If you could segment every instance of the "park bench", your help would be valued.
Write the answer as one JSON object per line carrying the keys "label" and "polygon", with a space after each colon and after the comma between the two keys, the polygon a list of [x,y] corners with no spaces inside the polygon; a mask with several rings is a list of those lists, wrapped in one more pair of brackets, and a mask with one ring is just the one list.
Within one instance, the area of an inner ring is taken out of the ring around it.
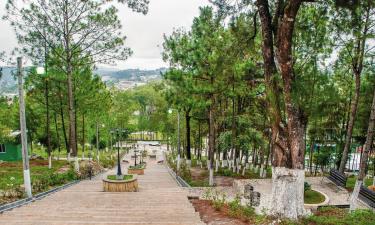
{"label": "park bench", "polygon": [[345,188],[346,187],[347,177],[345,175],[334,169],[331,169],[328,177],[327,178],[338,186]]}
{"label": "park bench", "polygon": [[362,201],[369,205],[370,207],[375,208],[375,192],[369,189],[364,186],[361,186],[358,198]]}

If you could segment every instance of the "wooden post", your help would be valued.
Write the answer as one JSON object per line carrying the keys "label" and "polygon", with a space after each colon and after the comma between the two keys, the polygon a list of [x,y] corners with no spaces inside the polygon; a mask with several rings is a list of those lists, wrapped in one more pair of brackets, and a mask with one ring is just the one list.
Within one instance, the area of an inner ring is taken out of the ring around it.
{"label": "wooden post", "polygon": [[18,71],[17,69],[18,78],[19,100],[20,125],[21,129],[21,133],[22,153],[23,164],[24,176],[24,181],[25,191],[28,197],[31,198],[32,196],[31,181],[30,177],[29,160],[27,146],[26,122],[25,113],[25,101],[24,99],[23,80],[22,57],[18,57],[17,59],[17,63]]}

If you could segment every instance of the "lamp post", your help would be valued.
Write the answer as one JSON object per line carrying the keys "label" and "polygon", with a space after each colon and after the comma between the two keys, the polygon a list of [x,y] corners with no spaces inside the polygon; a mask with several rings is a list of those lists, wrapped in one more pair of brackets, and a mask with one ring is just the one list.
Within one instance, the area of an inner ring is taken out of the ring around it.
{"label": "lamp post", "polygon": [[37,67],[36,70],[37,74],[40,75],[44,75],[45,87],[45,93],[46,113],[46,123],[47,143],[47,148],[49,163],[49,168],[52,168],[52,158],[51,154],[52,150],[51,141],[50,122],[49,103],[49,85],[47,73],[47,67],[46,62],[44,66],[45,67]]}
{"label": "lamp post", "polygon": [[123,179],[123,175],[121,169],[120,152],[120,135],[121,133],[125,133],[127,131],[124,129],[112,129],[110,133],[113,134],[115,134],[117,138],[117,171],[116,178],[117,180],[121,180]]}

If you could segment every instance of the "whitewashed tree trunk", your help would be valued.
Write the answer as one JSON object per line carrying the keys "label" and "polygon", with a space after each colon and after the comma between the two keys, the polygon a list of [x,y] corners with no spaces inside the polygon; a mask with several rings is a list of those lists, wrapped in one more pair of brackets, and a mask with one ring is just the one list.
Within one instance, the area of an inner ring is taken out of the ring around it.
{"label": "whitewashed tree trunk", "polygon": [[246,169],[249,169],[249,163],[246,163],[245,166]]}
{"label": "whitewashed tree trunk", "polygon": [[76,172],[79,172],[80,170],[79,166],[79,162],[78,157],[74,157],[74,168]]}
{"label": "whitewashed tree trunk", "polygon": [[50,154],[48,158],[48,168],[51,169],[52,167],[52,155]]}
{"label": "whitewashed tree trunk", "polygon": [[254,172],[257,173],[258,173],[259,169],[259,165],[256,165],[254,169]]}
{"label": "whitewashed tree trunk", "polygon": [[181,158],[180,160],[180,155],[178,155],[177,158],[177,172],[178,174],[180,170]]}
{"label": "whitewashed tree trunk", "polygon": [[189,168],[191,167],[191,160],[186,160],[186,163]]}
{"label": "whitewashed tree trunk", "polygon": [[71,152],[69,152],[67,156],[67,161],[70,162],[70,160]]}
{"label": "whitewashed tree trunk", "polygon": [[259,174],[260,178],[262,178],[266,177],[266,172],[264,168],[264,164],[262,164],[260,169],[260,173]]}
{"label": "whitewashed tree trunk", "polygon": [[214,179],[213,178],[214,172],[212,168],[210,168],[209,171],[209,186],[213,186],[214,184]]}
{"label": "whitewashed tree trunk", "polygon": [[357,208],[357,204],[356,204],[360,190],[361,185],[362,187],[363,181],[361,180],[357,180],[355,184],[354,190],[353,191],[350,197],[350,202],[349,200],[350,206],[350,211],[352,211],[356,209]]}
{"label": "whitewashed tree trunk", "polygon": [[218,159],[215,161],[215,172],[218,172],[219,166],[220,163]]}
{"label": "whitewashed tree trunk", "polygon": [[245,175],[246,167],[244,167],[242,171],[242,176],[244,176]]}
{"label": "whitewashed tree trunk", "polygon": [[304,179],[305,177],[304,170],[294,169],[290,169],[283,167],[272,167],[272,192],[270,204],[270,214],[279,217],[284,217],[292,219],[296,219],[307,214],[306,210],[304,208]]}
{"label": "whitewashed tree trunk", "polygon": [[228,163],[228,160],[223,160],[222,163],[222,167],[227,167]]}

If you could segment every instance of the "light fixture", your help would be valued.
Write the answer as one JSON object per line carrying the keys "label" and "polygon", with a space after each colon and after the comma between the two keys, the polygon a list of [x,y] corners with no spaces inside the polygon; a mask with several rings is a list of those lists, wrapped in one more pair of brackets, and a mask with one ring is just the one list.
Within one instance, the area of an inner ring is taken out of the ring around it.
{"label": "light fixture", "polygon": [[45,73],[45,68],[44,67],[40,67],[40,66],[36,68],[36,71],[38,75],[46,74]]}

